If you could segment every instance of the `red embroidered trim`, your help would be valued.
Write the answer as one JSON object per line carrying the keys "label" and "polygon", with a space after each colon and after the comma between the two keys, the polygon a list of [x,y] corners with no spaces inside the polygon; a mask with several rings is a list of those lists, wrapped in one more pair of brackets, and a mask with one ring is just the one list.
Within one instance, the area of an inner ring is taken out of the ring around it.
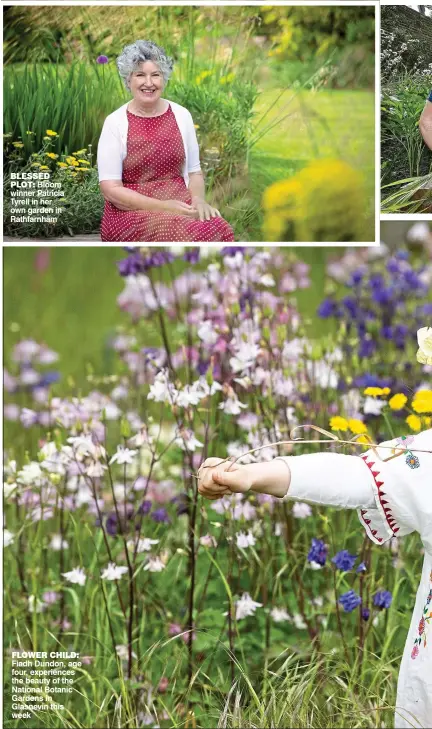
{"label": "red embroidered trim", "polygon": [[[372,474],[377,488],[379,501],[382,507],[388,524],[394,535],[396,535],[400,528],[398,527],[395,519],[388,504],[388,501],[383,498],[387,494],[381,489],[384,485],[383,481],[377,480],[380,475],[379,470],[374,470],[376,467],[374,462],[370,460],[370,456],[365,454],[361,456],[362,460],[366,463]],[[377,531],[371,529],[371,532],[378,541],[382,542],[384,540],[377,536]],[[370,520],[365,519],[363,515],[368,510],[361,510],[362,517],[364,518],[365,523],[370,524]]]}

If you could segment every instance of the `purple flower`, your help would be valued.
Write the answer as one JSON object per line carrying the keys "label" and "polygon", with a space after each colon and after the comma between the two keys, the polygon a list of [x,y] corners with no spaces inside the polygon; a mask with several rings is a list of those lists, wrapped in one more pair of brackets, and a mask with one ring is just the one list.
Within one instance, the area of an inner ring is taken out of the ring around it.
{"label": "purple flower", "polygon": [[187,262],[194,264],[198,262],[200,257],[200,249],[199,247],[195,247],[186,251],[184,254],[183,259]]}
{"label": "purple flower", "polygon": [[151,518],[155,521],[159,523],[170,523],[170,520],[167,512],[165,508],[161,507],[159,508],[154,510],[151,514]]}
{"label": "purple flower", "polygon": [[307,560],[310,562],[315,562],[324,567],[327,558],[328,548],[326,544],[321,540],[314,538],[312,538],[311,548],[308,554]]}
{"label": "purple flower", "polygon": [[361,612],[362,619],[367,622],[370,616],[370,610],[367,608],[363,608]]}
{"label": "purple flower", "polygon": [[112,536],[116,536],[116,535],[118,531],[118,523],[116,515],[113,511],[112,513],[108,515],[106,522],[106,532]]}
{"label": "purple flower", "polygon": [[361,562],[358,566],[356,570],[356,574],[357,573],[365,572],[367,570],[366,566],[364,562]]}
{"label": "purple flower", "polygon": [[242,252],[246,249],[245,248],[244,246],[226,246],[228,247],[223,247],[221,251],[221,255],[224,256],[228,255],[229,256],[233,256],[238,252]]}
{"label": "purple flower", "polygon": [[179,516],[183,514],[187,514],[189,507],[189,497],[187,493],[183,492],[176,496],[171,499],[171,503],[177,504],[177,515]]}
{"label": "purple flower", "polygon": [[336,567],[338,569],[342,571],[349,571],[352,569],[358,556],[350,554],[347,550],[340,550],[335,556],[332,560]]}
{"label": "purple flower", "polygon": [[322,318],[327,318],[336,315],[338,309],[337,304],[334,300],[328,298],[322,301],[317,311],[318,315]]}
{"label": "purple flower", "polygon": [[109,61],[108,57],[104,55],[101,55],[97,57],[96,62],[99,64],[107,64]]}
{"label": "purple flower", "polygon": [[361,603],[361,598],[352,589],[347,592],[341,595],[338,601],[342,606],[345,612],[351,612],[358,607]]}
{"label": "purple flower", "polygon": [[151,510],[152,506],[152,502],[149,500],[144,500],[138,509],[138,513],[142,515],[147,515]]}
{"label": "purple flower", "polygon": [[379,591],[374,595],[373,602],[375,606],[381,609],[389,608],[392,602],[392,595],[389,591],[383,590],[384,591]]}

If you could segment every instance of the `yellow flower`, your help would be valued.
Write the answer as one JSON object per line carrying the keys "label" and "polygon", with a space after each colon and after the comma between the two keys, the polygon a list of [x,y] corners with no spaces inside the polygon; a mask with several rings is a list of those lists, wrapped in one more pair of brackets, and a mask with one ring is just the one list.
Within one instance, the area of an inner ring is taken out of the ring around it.
{"label": "yellow flower", "polygon": [[355,434],[360,434],[365,433],[367,432],[367,428],[366,426],[361,420],[357,419],[350,419],[348,422],[348,426],[351,431]]}
{"label": "yellow flower", "polygon": [[50,152],[51,153],[46,153],[46,156],[50,158],[55,160],[56,159],[58,158],[58,155],[54,153]]}
{"label": "yellow flower", "polygon": [[66,168],[68,165],[66,163],[62,162],[58,162],[57,165],[58,166],[62,168]]}
{"label": "yellow flower", "polygon": [[423,418],[426,428],[430,428],[432,424],[432,417],[431,417],[428,416]]}
{"label": "yellow flower", "polygon": [[42,170],[49,170],[49,167],[44,165],[41,165],[40,168]]}
{"label": "yellow flower", "polygon": [[58,135],[55,131],[48,129],[46,130],[46,134],[49,138],[50,137],[58,136]]}
{"label": "yellow flower", "polygon": [[400,410],[404,407],[407,402],[407,397],[402,393],[397,393],[390,399],[388,403],[389,405],[392,410]]}
{"label": "yellow flower", "polygon": [[81,165],[89,165],[91,164],[90,161],[82,159],[80,159],[79,162]]}
{"label": "yellow flower", "polygon": [[220,84],[224,85],[232,82],[235,78],[235,74],[231,72],[225,76],[222,76],[219,81]]}
{"label": "yellow flower", "polygon": [[198,85],[200,85],[203,80],[212,75],[210,71],[202,71],[195,79],[195,83]]}
{"label": "yellow flower", "polygon": [[416,415],[410,415],[406,418],[405,422],[407,423],[411,430],[415,432],[419,432],[421,429],[421,419]]}
{"label": "yellow flower", "polygon": [[12,143],[14,147],[19,148],[23,148],[24,146],[25,145],[21,142],[14,142]]}
{"label": "yellow flower", "polygon": [[412,407],[415,412],[420,414],[423,413],[428,413],[432,412],[432,390],[420,390],[415,393],[412,402]]}
{"label": "yellow flower", "polygon": [[265,190],[262,201],[264,212],[263,232],[266,240],[278,242],[294,242],[299,241],[316,242],[343,242],[359,240],[364,212],[364,192],[361,174],[341,160],[323,159],[311,163],[305,167],[292,178],[274,183]]}
{"label": "yellow flower", "polygon": [[87,168],[83,167],[76,167],[77,171],[89,172],[91,171]]}
{"label": "yellow flower", "polygon": [[385,394],[383,388],[375,387],[367,387],[364,391],[364,395],[372,397],[379,397]]}
{"label": "yellow flower", "polygon": [[198,130],[200,127],[199,125],[194,124],[194,128]]}
{"label": "yellow flower", "polygon": [[357,442],[367,444],[371,443],[370,442],[370,441],[366,435],[361,435],[357,440]]}
{"label": "yellow flower", "polygon": [[346,419],[340,416],[335,416],[330,419],[330,426],[331,430],[340,431],[344,431],[348,430],[348,423]]}
{"label": "yellow flower", "polygon": [[79,162],[73,157],[72,156],[68,156],[67,158],[66,156],[66,163],[71,166],[79,166]]}
{"label": "yellow flower", "polygon": [[382,394],[385,395],[389,395],[391,391],[392,390],[388,387],[384,387],[382,390]]}
{"label": "yellow flower", "polygon": [[72,154],[79,156],[87,153],[87,149],[85,148],[80,150]]}
{"label": "yellow flower", "polygon": [[31,164],[31,167],[41,167],[41,164],[37,162],[35,162]]}

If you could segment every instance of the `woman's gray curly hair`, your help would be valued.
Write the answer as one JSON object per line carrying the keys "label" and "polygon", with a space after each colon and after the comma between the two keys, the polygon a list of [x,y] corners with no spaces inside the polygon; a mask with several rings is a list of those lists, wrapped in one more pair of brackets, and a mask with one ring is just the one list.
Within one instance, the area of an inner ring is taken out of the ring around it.
{"label": "woman's gray curly hair", "polygon": [[163,48],[150,41],[139,40],[129,45],[124,47],[116,62],[121,77],[127,89],[130,88],[129,80],[131,73],[138,70],[140,65],[147,61],[151,61],[158,66],[162,74],[165,85],[170,78],[174,65],[174,61],[171,57],[167,56]]}

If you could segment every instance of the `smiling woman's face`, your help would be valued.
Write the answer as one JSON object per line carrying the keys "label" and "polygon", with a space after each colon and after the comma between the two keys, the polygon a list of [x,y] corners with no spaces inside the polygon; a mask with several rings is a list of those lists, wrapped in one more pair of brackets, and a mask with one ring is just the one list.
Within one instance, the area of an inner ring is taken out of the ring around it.
{"label": "smiling woman's face", "polygon": [[164,80],[161,72],[158,66],[150,60],[140,64],[139,69],[133,72],[129,78],[130,90],[135,100],[140,104],[147,104],[152,107],[160,98],[164,87]]}

